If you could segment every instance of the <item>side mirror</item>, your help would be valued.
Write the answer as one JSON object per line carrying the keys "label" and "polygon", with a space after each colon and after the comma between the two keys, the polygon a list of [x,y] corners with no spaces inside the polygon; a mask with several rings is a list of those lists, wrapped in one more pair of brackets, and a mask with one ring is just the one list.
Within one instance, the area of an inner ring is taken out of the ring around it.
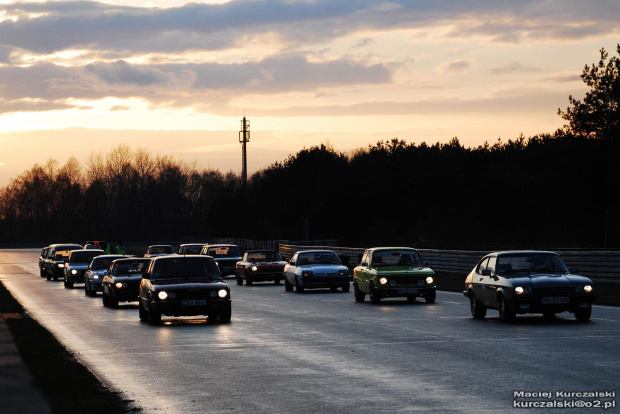
{"label": "side mirror", "polygon": [[487,268],[487,269],[482,270],[481,274],[484,276],[491,276],[492,273],[490,269]]}
{"label": "side mirror", "polygon": [[147,272],[143,273],[142,274],[142,278],[145,279],[150,279],[150,274]]}
{"label": "side mirror", "polygon": [[366,267],[368,266],[368,263],[367,262],[363,262],[362,261],[361,266]]}

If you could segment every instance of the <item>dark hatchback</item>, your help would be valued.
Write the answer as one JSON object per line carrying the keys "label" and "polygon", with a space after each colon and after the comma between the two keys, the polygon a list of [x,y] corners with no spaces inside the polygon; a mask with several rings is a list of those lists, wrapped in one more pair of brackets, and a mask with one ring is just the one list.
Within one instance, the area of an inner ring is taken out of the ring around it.
{"label": "dark hatchback", "polygon": [[151,259],[147,270],[143,275],[139,288],[139,316],[141,321],[147,321],[152,324],[160,324],[162,315],[173,316],[187,316],[206,315],[210,322],[217,321],[227,324],[231,319],[231,299],[229,285],[225,282],[219,269],[212,257],[195,255],[187,256],[170,255],[158,257]]}
{"label": "dark hatchback", "polygon": [[587,321],[591,318],[592,302],[596,299],[592,281],[588,278],[571,273],[557,253],[546,251],[509,251],[492,253],[482,258],[466,278],[464,295],[469,298],[472,317],[482,320],[486,315],[487,309],[497,309],[501,320],[507,322],[513,320],[517,314],[538,313],[550,318],[559,313],[567,311],[573,313],[577,321]]}
{"label": "dark hatchback", "polygon": [[114,260],[110,266],[107,273],[103,278],[102,286],[103,292],[103,306],[114,308],[118,306],[119,302],[132,302],[138,300],[139,287],[142,279],[142,275],[147,269],[151,259],[149,258],[123,258]]}

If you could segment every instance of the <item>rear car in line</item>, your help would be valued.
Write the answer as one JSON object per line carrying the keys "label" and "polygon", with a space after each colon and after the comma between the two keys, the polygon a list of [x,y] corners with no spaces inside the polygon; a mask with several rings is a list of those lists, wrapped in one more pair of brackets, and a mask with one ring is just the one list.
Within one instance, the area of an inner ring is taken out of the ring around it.
{"label": "rear car in line", "polygon": [[102,298],[104,307],[116,308],[120,302],[132,302],[138,300],[139,285],[142,279],[142,275],[147,269],[151,259],[149,258],[135,258],[123,258],[114,260],[109,267],[106,275],[104,275],[102,283]]}
{"label": "rear car in line", "polygon": [[94,257],[105,254],[104,250],[94,249],[82,249],[78,250],[72,250],[64,265],[64,286],[68,289],[73,288],[74,283],[84,283],[84,275],[90,263]]}
{"label": "rear car in line", "polygon": [[469,298],[471,314],[475,319],[484,319],[488,309],[498,310],[500,319],[506,322],[514,321],[516,314],[541,314],[548,318],[553,318],[559,312],[572,312],[578,321],[587,321],[591,318],[592,304],[596,297],[592,281],[588,278],[577,275],[570,271],[557,253],[549,251],[506,251],[492,253],[483,257],[466,278],[463,294]]}
{"label": "rear car in line", "polygon": [[84,283],[85,295],[95,297],[97,292],[101,292],[103,279],[107,273],[112,261],[121,258],[128,257],[123,255],[101,255],[94,258],[89,265],[84,275]]}
{"label": "rear car in line", "polygon": [[205,245],[200,254],[203,255],[207,255],[213,257],[224,277],[235,274],[236,267],[236,263],[242,259],[242,251],[237,245],[231,244],[213,244],[209,245]]}
{"label": "rear car in line", "polygon": [[43,262],[44,271],[47,280],[57,280],[64,276],[64,270],[65,262],[69,256],[70,251],[82,249],[82,245],[71,243],[64,243],[60,244],[53,244],[48,247],[47,255]]}

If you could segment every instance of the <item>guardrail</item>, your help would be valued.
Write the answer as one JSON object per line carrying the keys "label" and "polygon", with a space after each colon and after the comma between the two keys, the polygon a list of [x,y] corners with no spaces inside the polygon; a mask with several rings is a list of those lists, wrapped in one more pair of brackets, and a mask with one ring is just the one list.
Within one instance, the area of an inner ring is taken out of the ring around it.
{"label": "guardrail", "polygon": [[[563,259],[569,268],[576,269],[576,273],[589,277],[620,280],[620,251],[599,251],[566,250],[562,251],[556,251]],[[470,251],[450,250],[416,249],[424,262],[437,271],[466,274],[470,272],[482,257],[491,251]],[[280,244],[279,250],[284,259],[289,259],[293,256],[294,252],[299,250],[326,249],[336,252],[350,268],[356,267],[365,248],[336,247],[332,246],[308,246]]]}

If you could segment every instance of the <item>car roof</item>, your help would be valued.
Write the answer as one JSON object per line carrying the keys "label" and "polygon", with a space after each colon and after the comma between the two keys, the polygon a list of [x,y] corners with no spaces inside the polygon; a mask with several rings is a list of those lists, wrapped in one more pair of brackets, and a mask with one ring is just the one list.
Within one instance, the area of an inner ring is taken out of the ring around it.
{"label": "car roof", "polygon": [[391,250],[409,250],[414,251],[418,252],[416,251],[418,250],[412,247],[401,247],[395,246],[393,247],[375,247],[367,249],[368,250],[376,251]]}
{"label": "car roof", "polygon": [[506,255],[527,254],[551,254],[558,255],[558,253],[552,251],[536,250],[508,250],[506,251],[500,251],[491,253],[488,255],[495,255],[499,256]]}
{"label": "car roof", "polygon": [[114,261],[117,262],[123,262],[128,261],[126,262],[141,261],[150,261],[151,259],[152,258],[136,257],[126,257],[124,256],[120,258]]}
{"label": "car roof", "polygon": [[322,249],[318,250],[305,250],[297,251],[296,254],[303,253],[336,253],[332,250]]}
{"label": "car roof", "polygon": [[100,249],[74,249],[76,250],[71,250],[71,254],[73,254],[73,252],[84,252],[82,251],[91,252],[98,252],[105,253],[105,251]]}
{"label": "car roof", "polygon": [[249,253],[266,252],[278,252],[278,250],[272,249],[258,249],[254,250],[249,250],[244,253]]}

